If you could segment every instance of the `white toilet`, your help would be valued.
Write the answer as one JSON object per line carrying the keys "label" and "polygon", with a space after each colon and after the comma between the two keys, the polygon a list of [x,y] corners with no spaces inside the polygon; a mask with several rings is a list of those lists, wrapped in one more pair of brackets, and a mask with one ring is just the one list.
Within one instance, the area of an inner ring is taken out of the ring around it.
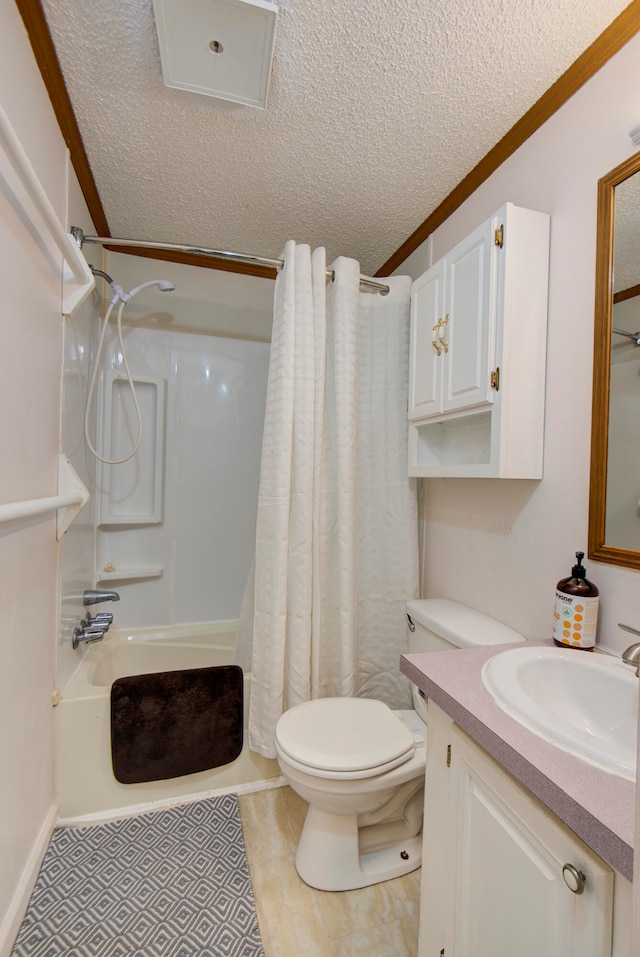
{"label": "white toilet", "polygon": [[[310,804],[296,853],[296,870],[306,883],[321,890],[336,891],[363,887],[408,873],[421,865],[426,731],[426,703],[418,690],[413,686],[414,710],[393,711],[379,700],[362,698],[326,698],[305,702],[290,709],[278,721],[275,734],[276,751],[282,774],[294,791]],[[411,600],[406,606],[409,653],[424,652],[525,641],[522,635],[492,618],[456,602],[444,599]]]}

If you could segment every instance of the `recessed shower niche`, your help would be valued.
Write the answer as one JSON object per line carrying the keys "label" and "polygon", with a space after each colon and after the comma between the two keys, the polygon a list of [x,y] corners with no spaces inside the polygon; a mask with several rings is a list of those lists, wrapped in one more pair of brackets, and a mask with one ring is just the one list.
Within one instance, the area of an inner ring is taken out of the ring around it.
{"label": "recessed shower niche", "polygon": [[161,576],[163,568],[143,563],[132,565],[130,543],[126,549],[127,559],[124,565],[118,563],[118,532],[134,526],[160,524],[163,518],[163,486],[165,438],[166,384],[163,378],[132,376],[142,421],[142,435],[137,453],[128,458],[138,441],[138,422],[133,395],[127,379],[113,372],[106,372],[102,375],[98,427],[98,441],[101,455],[115,464],[98,463],[97,477],[98,523],[104,534],[98,535],[97,573],[99,582]]}

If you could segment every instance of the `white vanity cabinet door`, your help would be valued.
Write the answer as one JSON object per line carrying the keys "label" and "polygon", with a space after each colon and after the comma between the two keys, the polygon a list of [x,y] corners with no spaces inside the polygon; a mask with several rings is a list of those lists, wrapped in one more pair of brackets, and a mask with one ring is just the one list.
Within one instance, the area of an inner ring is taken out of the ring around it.
{"label": "white vanity cabinet door", "polygon": [[438,359],[443,376],[442,411],[446,412],[475,407],[493,402],[495,393],[491,385],[495,348],[497,256],[494,240],[495,226],[492,218],[474,231],[445,258],[445,283],[443,340],[449,348]]}
{"label": "white vanity cabinet door", "polygon": [[[612,870],[481,749],[445,717],[431,741],[433,709],[430,702],[429,742],[441,753],[428,758],[419,957],[553,957],[611,957],[614,874]],[[583,894],[572,893],[563,877],[563,866],[568,863],[586,876]],[[451,745],[450,764],[447,768],[445,740]]]}

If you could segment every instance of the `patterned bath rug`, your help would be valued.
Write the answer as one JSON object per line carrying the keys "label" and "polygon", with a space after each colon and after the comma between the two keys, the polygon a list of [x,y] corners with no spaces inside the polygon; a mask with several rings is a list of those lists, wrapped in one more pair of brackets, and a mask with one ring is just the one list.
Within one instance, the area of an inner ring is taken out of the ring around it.
{"label": "patterned bath rug", "polygon": [[54,830],[12,954],[17,957],[180,957],[264,957],[246,856],[237,796],[226,795],[103,824]]}

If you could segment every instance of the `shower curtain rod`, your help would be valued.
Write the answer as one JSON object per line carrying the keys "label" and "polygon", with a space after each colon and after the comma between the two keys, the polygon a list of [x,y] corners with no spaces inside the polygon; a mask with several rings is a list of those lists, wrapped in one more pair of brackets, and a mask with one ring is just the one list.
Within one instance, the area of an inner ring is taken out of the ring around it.
{"label": "shower curtain rod", "polygon": [[[88,236],[78,227],[73,226],[71,232],[81,250],[84,243],[94,243],[106,246],[119,246],[144,249],[151,249],[199,255],[253,265],[270,267],[279,270],[283,267],[284,261],[280,259],[273,259],[234,252],[180,244],[174,244],[124,239],[116,239],[109,237]],[[360,284],[363,291],[377,292],[383,295],[389,294],[389,286],[361,275]],[[334,280],[334,270],[327,270],[326,274],[330,282]]]}
{"label": "shower curtain rod", "polygon": [[629,338],[634,342],[636,346],[640,346],[640,332],[632,333],[614,328],[612,328],[612,333]]}

